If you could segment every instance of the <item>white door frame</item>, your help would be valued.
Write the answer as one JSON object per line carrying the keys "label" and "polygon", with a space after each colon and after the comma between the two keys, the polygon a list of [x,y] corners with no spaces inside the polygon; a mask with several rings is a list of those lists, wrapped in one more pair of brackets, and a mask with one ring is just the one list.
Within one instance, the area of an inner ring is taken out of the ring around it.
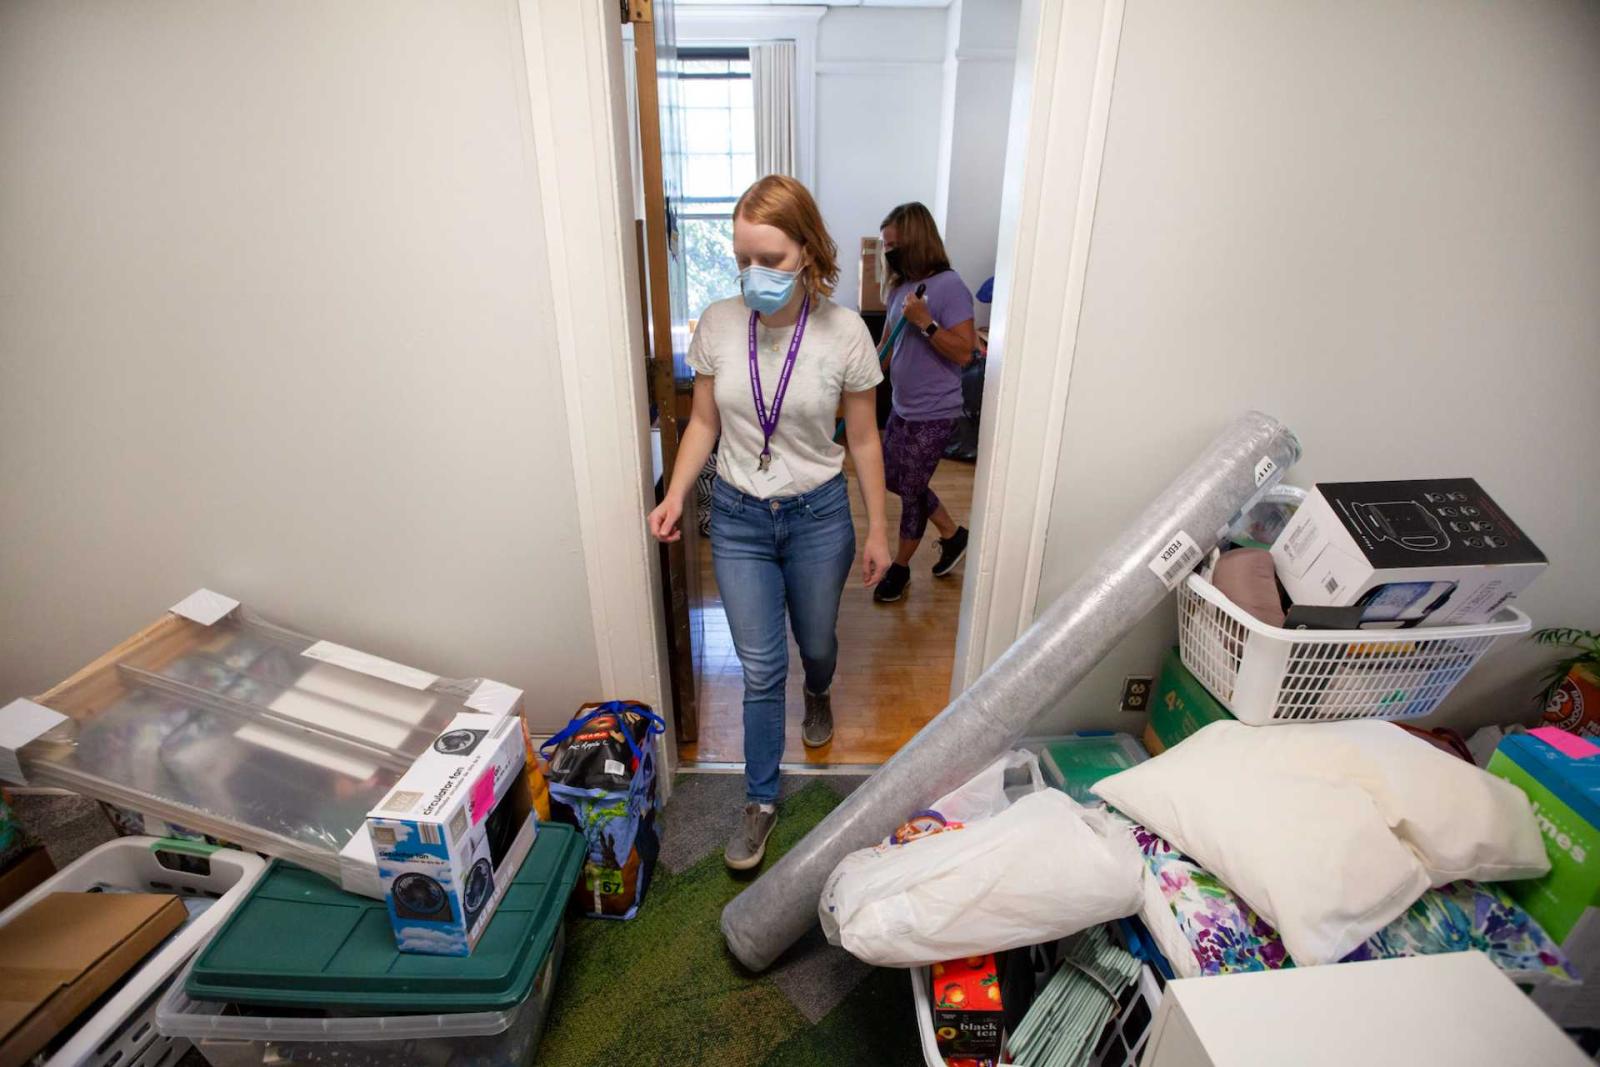
{"label": "white door frame", "polygon": [[[536,163],[572,452],[594,633],[605,691],[667,708],[670,700],[657,550],[642,519],[653,498],[646,417],[646,368],[632,221],[634,213],[619,9],[614,0],[511,0],[528,71],[528,148]],[[991,360],[975,485],[973,538],[964,585],[952,693],[965,689],[1033,620],[1056,475],[1125,0],[1023,0],[1002,205]],[[670,732],[664,752],[670,767],[677,757]]]}
{"label": "white door frame", "polygon": [[669,789],[678,754],[671,710],[658,547],[646,530],[643,517],[654,504],[647,412],[647,371],[636,246],[620,9],[615,0],[507,0],[526,72],[525,147],[533,163],[551,284],[562,392],[569,435],[593,631],[603,694],[609,698],[638,699],[663,712],[669,730],[662,740],[663,790]]}
{"label": "white door frame", "polygon": [[1035,614],[1059,459],[1125,0],[1024,0],[1019,22],[1016,75],[1005,164],[989,363],[986,379],[973,503],[973,539],[967,560],[951,696],[966,688],[1027,628]]}

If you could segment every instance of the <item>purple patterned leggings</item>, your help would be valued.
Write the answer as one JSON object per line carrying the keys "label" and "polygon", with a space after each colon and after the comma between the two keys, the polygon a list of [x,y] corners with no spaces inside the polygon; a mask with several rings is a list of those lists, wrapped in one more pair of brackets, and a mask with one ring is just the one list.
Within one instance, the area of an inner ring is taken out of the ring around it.
{"label": "purple patterned leggings", "polygon": [[899,533],[903,540],[917,540],[923,537],[930,517],[940,506],[939,499],[929,486],[933,475],[958,422],[955,418],[929,421],[909,422],[892,413],[886,427],[883,443],[886,488],[901,498],[902,506]]}

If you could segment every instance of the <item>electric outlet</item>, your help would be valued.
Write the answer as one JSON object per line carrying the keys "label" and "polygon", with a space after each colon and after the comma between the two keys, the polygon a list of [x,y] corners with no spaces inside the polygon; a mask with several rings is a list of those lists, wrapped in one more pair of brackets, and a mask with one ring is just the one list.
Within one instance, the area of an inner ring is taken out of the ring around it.
{"label": "electric outlet", "polygon": [[1129,676],[1124,680],[1120,702],[1121,711],[1129,712],[1144,713],[1149,711],[1149,703],[1153,686],[1153,678],[1148,676]]}

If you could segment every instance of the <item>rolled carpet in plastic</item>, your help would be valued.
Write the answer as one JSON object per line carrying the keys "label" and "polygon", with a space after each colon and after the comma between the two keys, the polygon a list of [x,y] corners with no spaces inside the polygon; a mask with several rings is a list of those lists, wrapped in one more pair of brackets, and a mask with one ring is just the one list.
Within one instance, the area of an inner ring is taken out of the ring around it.
{"label": "rolled carpet in plastic", "polygon": [[844,855],[879,842],[912,813],[969,779],[1024,735],[1036,717],[1072,689],[1224,536],[1232,520],[1275,484],[1300,455],[1299,441],[1283,424],[1259,412],[1249,412],[1235,419],[1056,601],[986,671],[787,854],[723,909],[721,927],[732,953],[751,970],[763,970],[812,926],[824,882]]}

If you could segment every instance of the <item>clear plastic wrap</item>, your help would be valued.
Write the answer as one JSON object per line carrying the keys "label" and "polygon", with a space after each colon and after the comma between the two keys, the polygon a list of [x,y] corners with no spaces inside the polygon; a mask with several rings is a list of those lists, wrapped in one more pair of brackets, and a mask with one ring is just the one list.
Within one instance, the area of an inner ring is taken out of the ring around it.
{"label": "clear plastic wrap", "polygon": [[178,827],[291,860],[340,881],[339,856],[401,774],[458,712],[473,709],[479,680],[448,680],[366,657],[273,624],[241,608],[209,626],[170,614],[40,698],[40,702],[68,718],[18,753],[29,783],[59,787],[165,820]]}

